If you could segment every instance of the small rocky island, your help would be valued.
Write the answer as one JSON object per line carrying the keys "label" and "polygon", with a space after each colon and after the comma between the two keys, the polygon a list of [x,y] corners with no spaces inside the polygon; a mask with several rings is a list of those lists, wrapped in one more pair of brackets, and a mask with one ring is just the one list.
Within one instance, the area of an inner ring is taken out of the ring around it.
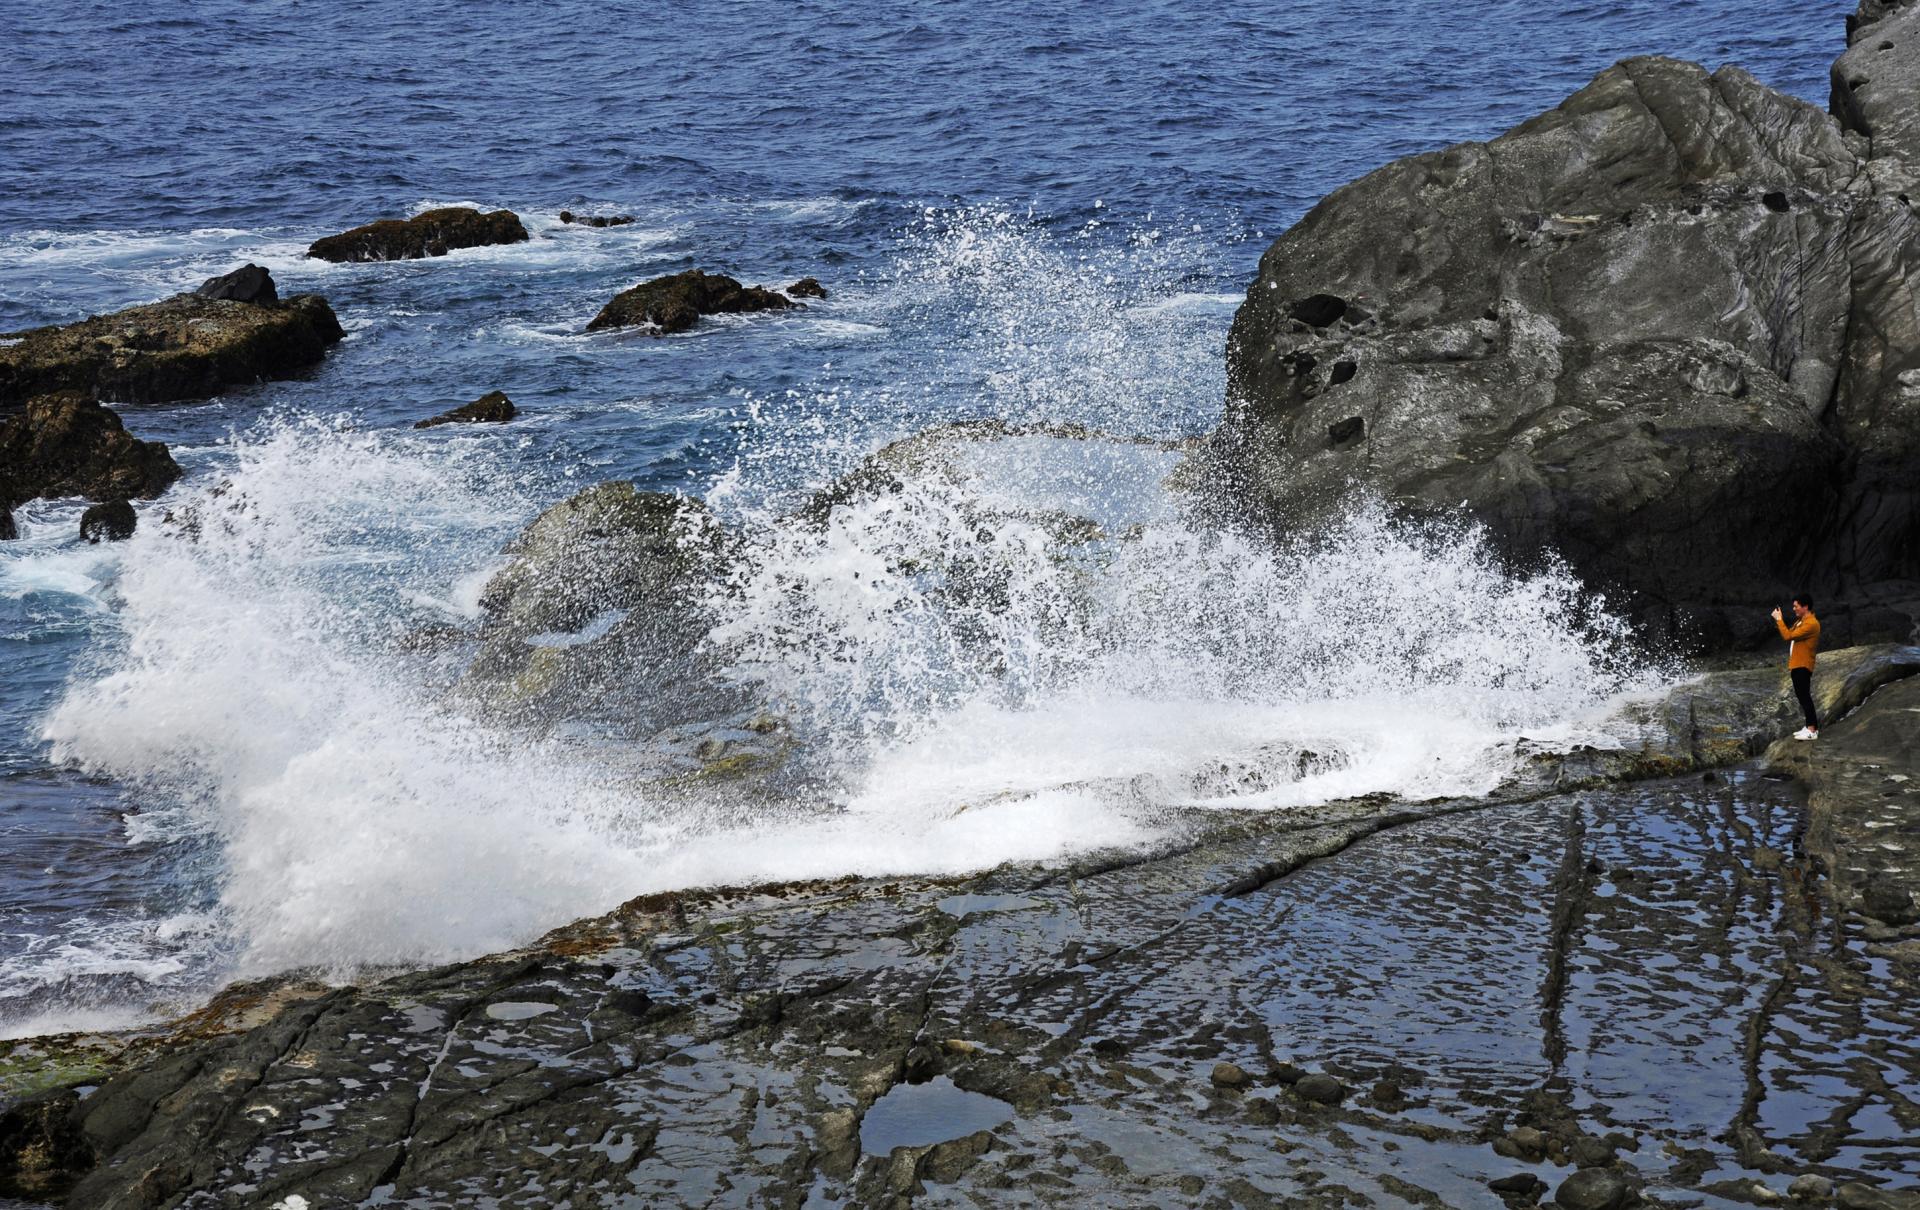
{"label": "small rocky island", "polygon": [[345,334],[326,299],[314,294],[281,299],[268,270],[250,264],[173,297],[69,324],[31,329],[0,340],[0,541],[17,536],[11,510],[32,499],[79,495],[115,508],[120,520],[102,532],[125,537],[132,525],[119,511],[128,499],[157,497],[181,474],[165,444],[135,439],[107,404],[140,405],[206,398],[237,386],[298,376],[315,366]]}
{"label": "small rocky island", "polygon": [[[1920,5],[1862,0],[1827,115],[1733,70],[1635,58],[1505,136],[1399,160],[1335,192],[1269,248],[1231,330],[1227,416],[1181,476],[1222,517],[1283,530],[1330,514],[1360,489],[1413,516],[1465,506],[1516,561],[1554,552],[1624,599],[1646,629],[1716,657],[1715,670],[1606,720],[1606,742],[1565,751],[1518,740],[1510,778],[1488,796],[1408,802],[1375,795],[1286,812],[1173,809],[1156,847],[976,874],[707,889],[639,898],[505,954],[341,988],[287,978],[229,989],[204,1011],[167,1029],[11,1043],[0,1124],[0,1194],[83,1207],[565,1205],[1533,1206],[1920,1206],[1920,488],[1920,234],[1911,83]],[[636,666],[659,678],[660,726],[707,719],[690,776],[759,776],[778,765],[779,735],[738,698],[711,693],[679,610],[729,546],[700,508],[616,482],[588,489],[532,522],[486,589],[476,657],[454,693],[527,727],[608,699]],[[1822,739],[1796,744],[1777,654],[1741,655],[1799,578],[1839,589],[1819,678]],[[695,271],[630,289],[591,325],[680,330],[708,313],[793,306],[790,297]],[[887,490],[884,460],[822,497]],[[561,648],[527,642],[559,627],[581,639]]]}

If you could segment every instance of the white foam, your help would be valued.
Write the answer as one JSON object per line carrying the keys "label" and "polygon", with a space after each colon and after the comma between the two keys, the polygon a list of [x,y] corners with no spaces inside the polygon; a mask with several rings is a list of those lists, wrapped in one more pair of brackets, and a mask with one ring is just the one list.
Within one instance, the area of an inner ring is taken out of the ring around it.
{"label": "white foam", "polygon": [[[150,524],[120,547],[112,605],[121,634],[65,695],[44,726],[59,758],[139,784],[148,807],[129,827],[144,844],[213,840],[221,852],[218,924],[240,972],[455,959],[526,942],[544,929],[654,889],[849,874],[949,873],[1153,841],[1169,807],[1283,809],[1347,794],[1471,794],[1499,780],[1517,735],[1573,734],[1582,717],[1647,675],[1617,666],[1619,631],[1565,573],[1505,575],[1472,531],[1402,526],[1364,506],[1313,540],[1282,548],[1191,524],[1163,485],[1175,455],[1150,445],[1038,436],[946,445],[892,492],[852,500],[819,525],[780,517],[781,506],[831,479],[965,381],[985,414],[1177,438],[1207,427],[1219,405],[1218,315],[1141,312],[1181,293],[1191,255],[1156,237],[1115,248],[1044,235],[1012,215],[933,215],[908,236],[895,281],[847,300],[849,315],[939,346],[870,384],[832,378],[811,395],[717,399],[705,419],[743,427],[743,454],[707,497],[746,537],[737,573],[710,600],[712,649],[739,683],[784,713],[824,803],[707,804],[645,788],[646,753],[543,741],[486,727],[450,712],[425,659],[395,650],[389,636],[425,610],[469,622],[505,542],[580,465],[526,491],[501,444],[306,423],[271,426],[222,450],[232,488],[199,504],[200,540],[183,541]],[[1244,785],[1212,776],[1221,766],[1258,772]],[[547,641],[590,642],[595,627]],[[162,960],[170,942],[142,935]]]}

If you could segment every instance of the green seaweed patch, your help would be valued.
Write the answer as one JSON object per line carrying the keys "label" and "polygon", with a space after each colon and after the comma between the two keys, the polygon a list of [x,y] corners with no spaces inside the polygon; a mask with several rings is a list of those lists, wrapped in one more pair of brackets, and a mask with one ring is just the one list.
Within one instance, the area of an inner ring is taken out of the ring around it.
{"label": "green seaweed patch", "polygon": [[81,1043],[63,1046],[58,1041],[41,1038],[0,1044],[0,1102],[13,1103],[49,1090],[99,1082],[112,1072],[122,1055],[121,1049]]}

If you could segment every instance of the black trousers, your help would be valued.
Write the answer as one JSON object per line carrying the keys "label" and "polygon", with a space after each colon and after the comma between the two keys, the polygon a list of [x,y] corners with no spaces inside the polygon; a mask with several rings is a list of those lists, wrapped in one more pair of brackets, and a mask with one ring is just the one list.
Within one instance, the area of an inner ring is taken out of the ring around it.
{"label": "black trousers", "polygon": [[1794,693],[1801,707],[1807,728],[1817,730],[1819,725],[1810,690],[1811,670],[1803,668],[1790,669],[1790,675]]}

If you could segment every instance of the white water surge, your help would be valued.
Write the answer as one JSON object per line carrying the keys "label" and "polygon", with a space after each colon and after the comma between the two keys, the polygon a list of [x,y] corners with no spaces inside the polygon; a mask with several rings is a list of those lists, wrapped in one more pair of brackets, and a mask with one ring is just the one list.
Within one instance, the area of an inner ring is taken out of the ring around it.
{"label": "white water surge", "polygon": [[1279,809],[1374,791],[1415,798],[1486,791],[1511,768],[1516,737],[1570,737],[1613,696],[1649,686],[1621,631],[1565,572],[1510,576],[1470,530],[1406,527],[1367,507],[1283,547],[1192,522],[1166,481],[1183,455],[1168,445],[1067,435],[1063,422],[1174,437],[1174,397],[1216,394],[1217,349],[1151,304],[1183,292],[1147,248],[1098,265],[997,220],[919,241],[895,291],[835,319],[942,328],[946,360],[900,371],[979,384],[987,409],[1027,427],[952,440],[900,470],[898,489],[856,493],[823,517],[793,518],[790,507],[879,444],[866,424],[847,449],[821,414],[914,416],[922,384],[909,376],[808,400],[752,403],[771,435],[707,491],[718,515],[744,539],[705,607],[724,674],[786,720],[809,794],[764,803],[715,782],[706,800],[653,778],[645,749],[533,736],[463,718],[445,693],[465,649],[426,650],[398,639],[423,625],[473,621],[487,571],[539,504],[558,495],[547,468],[518,469],[496,437],[361,433],[312,422],[262,426],[224,454],[228,485],[188,482],[164,504],[198,513],[197,539],[149,513],[123,552],[112,604],[118,633],[45,720],[56,758],[134,785],[136,843],[205,846],[221,974],[451,960],[507,947],[641,893],[682,886],[855,874],[950,872],[1151,842],[1201,809]]}

